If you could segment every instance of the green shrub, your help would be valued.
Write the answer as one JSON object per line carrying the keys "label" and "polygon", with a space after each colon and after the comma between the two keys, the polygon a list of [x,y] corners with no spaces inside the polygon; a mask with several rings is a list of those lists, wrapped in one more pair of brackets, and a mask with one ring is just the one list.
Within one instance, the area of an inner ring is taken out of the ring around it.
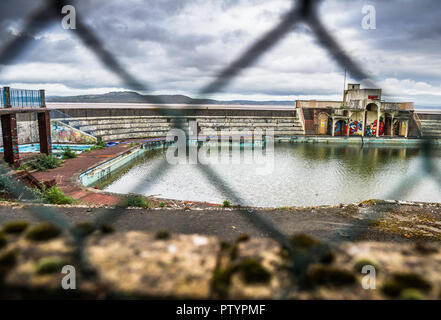
{"label": "green shrub", "polygon": [[4,225],[3,230],[6,233],[10,233],[17,234],[21,233],[26,229],[28,228],[29,224],[29,222],[22,220],[18,220],[16,221],[12,221],[8,222]]}
{"label": "green shrub", "polygon": [[59,167],[61,163],[61,160],[56,157],[52,156],[53,155],[40,154],[37,158],[29,162],[29,165],[34,169],[38,171],[45,171]]}
{"label": "green shrub", "polygon": [[117,205],[120,207],[134,207],[145,208],[149,208],[151,205],[149,200],[141,196],[137,196],[139,195],[135,196],[129,196],[124,199],[121,204]]}
{"label": "green shrub", "polygon": [[225,207],[230,207],[231,205],[230,201],[227,200],[223,201],[222,206],[222,207],[227,208]]}
{"label": "green shrub", "polygon": [[58,228],[51,224],[46,222],[45,222],[38,224],[31,227],[26,231],[25,235],[26,239],[36,241],[43,241],[52,239],[58,237],[61,233],[61,232]]}
{"label": "green shrub", "polygon": [[50,204],[71,204],[75,202],[73,198],[66,195],[65,195],[63,191],[56,186],[52,186],[51,188],[43,188],[43,190],[36,189],[36,188],[32,190],[35,196],[36,196],[43,201]]}
{"label": "green shrub", "polygon": [[63,149],[62,156],[63,159],[70,159],[75,158],[77,157],[77,153],[73,151],[70,147],[67,147]]}
{"label": "green shrub", "polygon": [[61,257],[55,256],[53,257],[49,257],[41,258],[37,263],[35,269],[37,274],[43,274],[60,273],[63,266],[67,265],[70,263],[65,259]]}
{"label": "green shrub", "polygon": [[0,176],[0,191],[4,192],[8,192],[9,190],[13,190],[14,187],[12,186],[14,185],[12,180],[11,177],[2,173]]}
{"label": "green shrub", "polygon": [[170,238],[170,233],[168,231],[164,230],[159,230],[161,231],[156,232],[155,237],[156,240],[166,240]]}
{"label": "green shrub", "polygon": [[99,149],[103,148],[106,146],[106,142],[104,142],[100,136],[99,138],[98,136],[97,141],[95,146]]}
{"label": "green shrub", "polygon": [[165,202],[161,201],[159,204],[159,207],[163,208],[164,206],[165,208]]}

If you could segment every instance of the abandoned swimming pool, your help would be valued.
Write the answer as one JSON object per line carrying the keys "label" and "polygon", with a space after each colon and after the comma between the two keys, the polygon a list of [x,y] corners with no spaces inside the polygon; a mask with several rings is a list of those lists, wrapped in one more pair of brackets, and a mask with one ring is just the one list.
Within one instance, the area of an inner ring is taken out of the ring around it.
{"label": "abandoned swimming pool", "polygon": [[[348,145],[316,144],[294,144],[282,143],[275,145],[273,156],[274,163],[270,167],[267,174],[261,174],[256,169],[259,165],[243,162],[234,165],[226,159],[229,164],[209,164],[208,166],[222,178],[228,187],[242,198],[242,205],[266,207],[331,205],[363,201],[369,199],[390,199],[389,194],[402,180],[405,175],[413,173],[422,174],[422,150],[416,147],[370,146],[364,147]],[[168,170],[159,175],[153,175],[156,168],[162,164],[167,152],[161,148],[157,150],[144,151],[140,149],[125,157],[125,162],[99,179],[94,178],[94,174],[82,175],[83,185],[97,186],[106,191],[118,193],[135,193],[171,199],[220,203],[225,200],[234,201],[219,191],[196,165],[188,163],[168,165]],[[404,200],[430,202],[441,202],[441,189],[435,182],[426,176],[415,185],[404,187],[412,189],[394,200]],[[441,167],[441,149],[436,149],[433,155],[434,162]]]}

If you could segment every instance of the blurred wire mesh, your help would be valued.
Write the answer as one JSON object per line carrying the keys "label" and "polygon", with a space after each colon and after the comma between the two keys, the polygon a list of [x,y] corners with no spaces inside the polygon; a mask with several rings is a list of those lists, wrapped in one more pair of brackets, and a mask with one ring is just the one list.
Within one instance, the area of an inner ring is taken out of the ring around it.
{"label": "blurred wire mesh", "polygon": [[[237,58],[216,75],[214,80],[199,90],[199,96],[203,97],[220,91],[245,69],[253,65],[257,59],[274,46],[300,23],[308,25],[321,46],[327,50],[330,56],[356,80],[376,86],[367,73],[353,60],[330,34],[320,20],[317,11],[320,0],[297,0],[276,26],[264,34],[252,44]],[[246,208],[237,210],[255,225],[280,243],[290,254],[291,260],[292,281],[283,293],[282,298],[287,297],[292,290],[296,288],[297,280],[307,269],[309,265],[321,260],[327,254],[329,246],[334,246],[343,240],[354,239],[375,221],[383,217],[387,203],[378,203],[368,209],[356,227],[352,226],[346,230],[338,230],[330,237],[328,245],[313,248],[306,254],[299,254],[287,235],[264,214],[249,207],[238,193],[221,177],[208,166],[198,163],[198,167],[223,195],[233,203]],[[66,5],[74,5],[73,1],[47,0],[42,7],[29,17],[21,33],[3,46],[0,50],[0,65],[7,65],[19,54],[24,52],[32,39],[29,35],[37,34],[53,23],[58,23],[61,18],[61,8]],[[125,69],[105,47],[103,43],[93,30],[77,17],[75,33],[83,43],[87,47],[95,54],[106,68],[114,73],[128,89],[147,92],[152,90],[151,86],[139,80]],[[421,179],[427,178],[434,179],[441,187],[441,174],[430,156],[433,149],[433,142],[429,139],[423,143],[424,161],[421,171],[412,174],[403,178],[400,184],[388,193],[387,199],[395,199],[411,191]],[[87,263],[87,258],[83,254],[85,235],[73,232],[72,222],[55,209],[50,207],[31,207],[32,213],[40,219],[50,222],[68,231],[75,241],[77,254],[84,274],[94,274]],[[97,216],[95,220],[96,227],[105,224],[111,224],[124,212],[119,209],[108,209],[104,214]],[[32,198],[20,182],[16,181],[7,187],[9,191],[18,198],[26,195]],[[156,103],[161,104],[160,112],[166,116],[176,116],[183,115],[184,110],[170,109],[158,99]],[[155,169],[151,176],[155,178],[164,174],[169,166],[164,160]],[[181,117],[173,124],[177,128],[183,128],[183,122]],[[6,173],[9,169],[2,164],[0,175]],[[137,190],[139,186],[135,184],[129,192]],[[348,234],[344,239],[340,235],[342,231]]]}

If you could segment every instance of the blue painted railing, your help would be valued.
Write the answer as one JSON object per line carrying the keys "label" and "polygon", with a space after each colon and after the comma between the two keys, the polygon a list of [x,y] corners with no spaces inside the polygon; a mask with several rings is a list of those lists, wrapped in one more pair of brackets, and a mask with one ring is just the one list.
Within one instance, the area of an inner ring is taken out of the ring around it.
{"label": "blue painted railing", "polygon": [[0,88],[0,107],[4,107],[6,106],[5,91],[3,88]]}
{"label": "blue painted railing", "polygon": [[10,101],[11,107],[38,107],[42,106],[41,92],[38,90],[12,89],[11,87],[10,92]]}

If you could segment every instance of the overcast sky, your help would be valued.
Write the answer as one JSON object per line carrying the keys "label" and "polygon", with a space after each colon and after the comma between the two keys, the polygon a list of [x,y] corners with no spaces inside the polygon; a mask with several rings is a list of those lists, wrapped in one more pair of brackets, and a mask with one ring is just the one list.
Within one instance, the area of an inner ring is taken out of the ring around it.
{"label": "overcast sky", "polygon": [[[152,94],[184,94],[194,97],[198,90],[263,34],[279,22],[293,4],[289,0],[82,0],[76,3],[76,15],[85,21],[105,43],[108,50],[133,74],[150,85]],[[329,31],[349,54],[366,70],[385,91],[389,100],[414,101],[418,106],[441,105],[441,2],[437,0],[391,0],[387,1],[323,0],[319,7],[319,15]],[[342,99],[344,71],[317,42],[308,26],[300,25],[287,34],[277,45],[267,52],[250,68],[244,71],[220,93],[211,97],[219,99],[293,100],[298,99]],[[0,66],[0,85],[23,88],[45,88],[48,95],[73,95],[127,90],[118,78],[104,68],[91,51],[82,45],[74,30],[64,30],[59,19],[44,31],[34,36],[26,51],[7,66]],[[2,44],[20,31],[25,17],[39,5],[39,0],[1,0],[0,5],[0,40]],[[376,12],[376,30],[364,30],[361,25],[363,5],[374,5]]]}

